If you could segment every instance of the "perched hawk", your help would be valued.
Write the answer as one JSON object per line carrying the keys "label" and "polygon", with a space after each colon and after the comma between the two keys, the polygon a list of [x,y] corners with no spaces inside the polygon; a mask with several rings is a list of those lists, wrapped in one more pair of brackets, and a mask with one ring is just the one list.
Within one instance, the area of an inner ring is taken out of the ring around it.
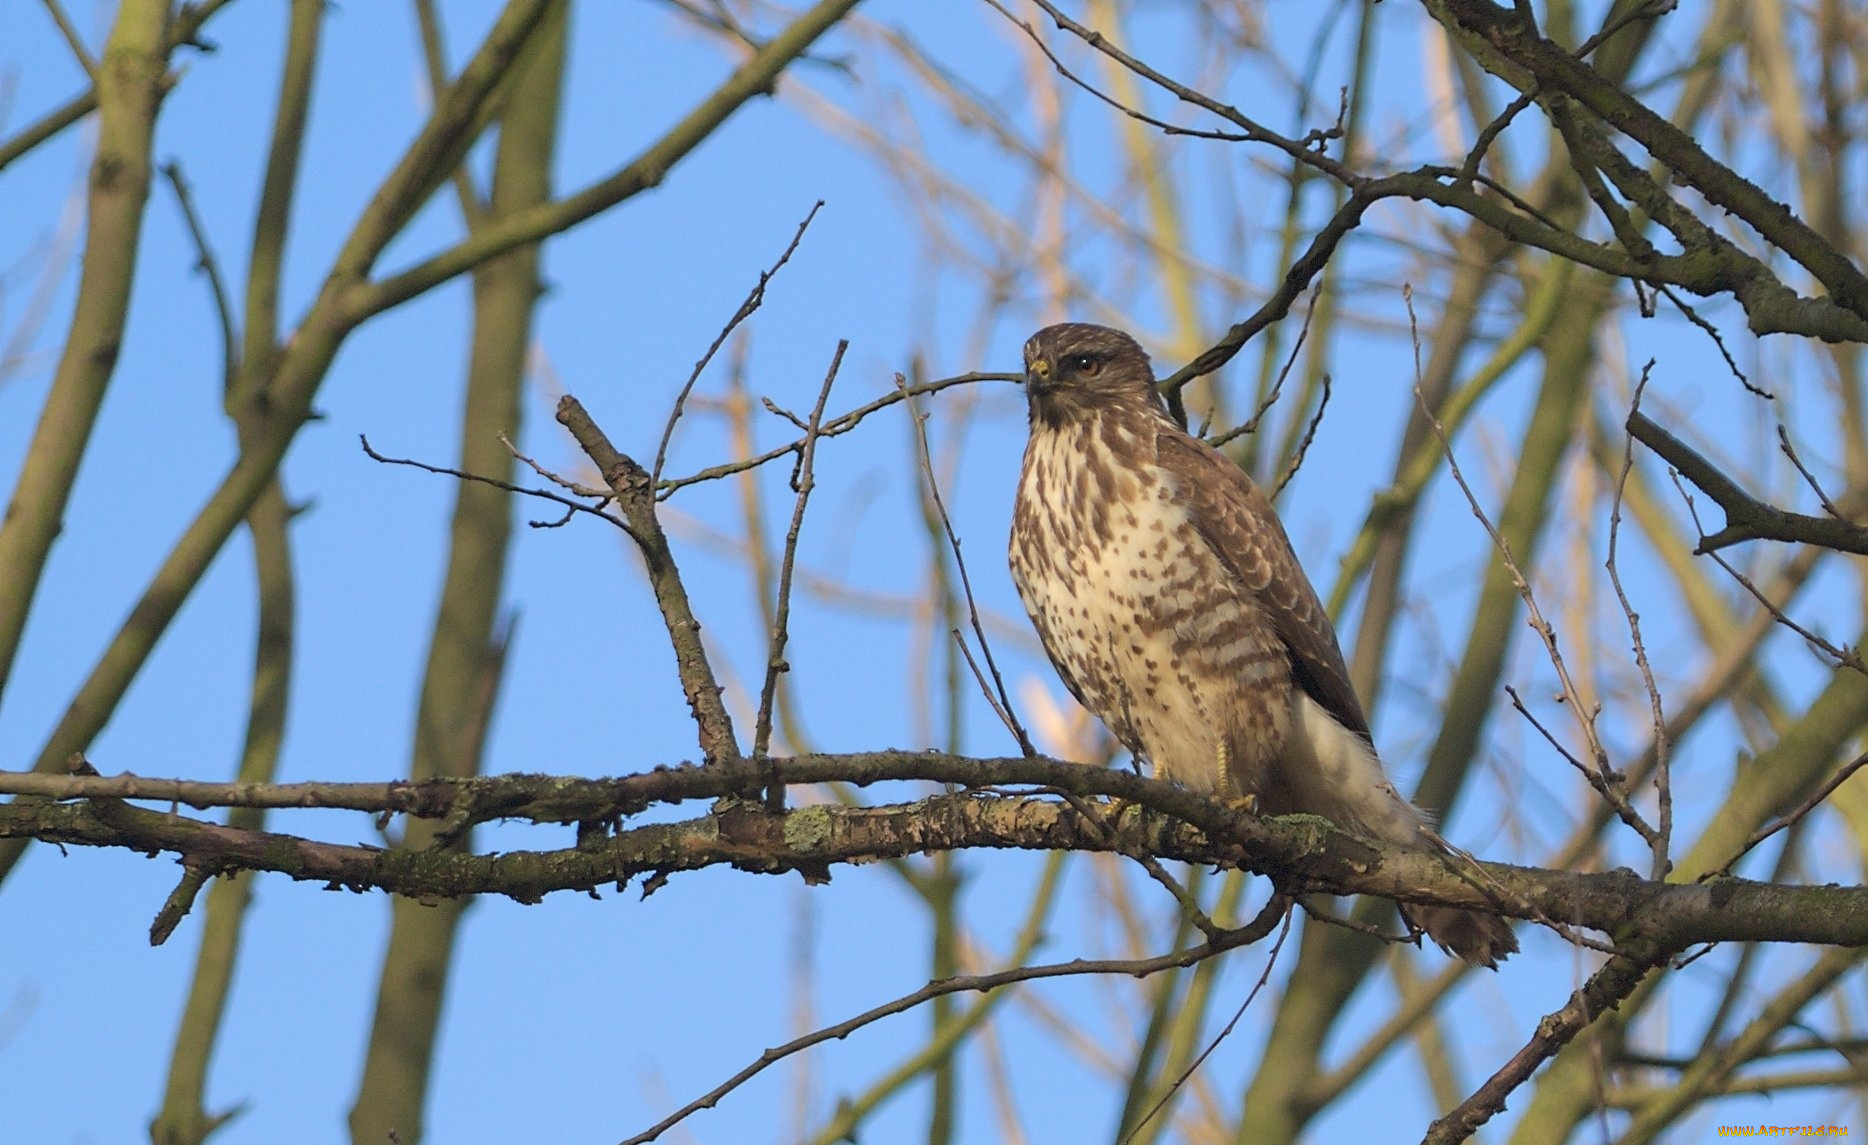
{"label": "perched hawk", "polygon": [[[1090,324],[1062,324],[1039,331],[1025,345],[1030,433],[1016,499],[1009,550],[1012,579],[1049,655],[1070,691],[1130,750],[1151,762],[1158,776],[1198,792],[1235,800],[1254,797],[1265,814],[1313,813],[1366,837],[1409,848],[1444,851],[1445,845],[1384,773],[1330,622],[1267,499],[1237,465],[1175,424],[1161,404],[1145,352],[1126,333]],[[1500,916],[1441,907],[1413,908],[1410,914],[1442,948],[1472,964],[1490,966],[1518,947]]]}

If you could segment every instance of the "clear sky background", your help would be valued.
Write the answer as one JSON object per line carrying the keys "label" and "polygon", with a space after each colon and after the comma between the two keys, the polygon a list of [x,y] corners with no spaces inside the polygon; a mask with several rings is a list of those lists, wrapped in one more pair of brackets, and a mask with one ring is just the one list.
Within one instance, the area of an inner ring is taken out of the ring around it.
{"label": "clear sky background", "polygon": [[[556,392],[575,393],[625,452],[651,457],[675,389],[816,200],[827,204],[749,327],[746,372],[754,392],[806,410],[840,338],[851,342],[830,406],[842,410],[884,392],[921,351],[928,376],[1019,368],[1019,344],[1051,315],[1036,283],[1019,283],[989,323],[978,283],[933,257],[924,225],[874,155],[828,125],[824,105],[863,114],[906,86],[808,64],[793,71],[780,98],[752,103],[653,190],[549,243],[523,447],[543,464],[575,471],[576,449],[549,417]],[[676,877],[656,894],[559,895],[533,907],[488,898],[467,912],[438,1052],[428,1129],[431,1142],[611,1141],[637,1131],[807,1024],[837,1021],[927,980],[924,917],[888,873],[849,868],[821,889],[723,869]],[[281,780],[376,780],[406,774],[414,702],[440,582],[453,489],[446,479],[371,462],[357,435],[387,454],[453,463],[470,290],[456,281],[364,327],[347,342],[284,469],[288,493],[309,507],[295,527],[301,638]],[[173,194],[160,184],[149,202],[136,299],[118,369],[0,715],[0,769],[26,768],[131,603],[235,454],[220,402],[219,334]],[[154,949],[146,929],[180,871],[169,858],[36,846],[0,892],[0,1138],[73,1145],[146,1139],[199,937],[195,919]],[[695,758],[697,750],[652,599],[621,533],[584,520],[516,534],[508,598],[520,621],[486,758],[487,770],[612,775]],[[938,746],[945,732],[925,718],[940,671],[911,610],[926,573],[908,421],[898,407],[824,447],[800,562],[843,593],[799,599],[789,680],[818,749]],[[340,1142],[359,1073],[389,912],[384,898],[261,879],[210,1088],[210,1108],[247,1104],[220,1142]],[[414,17],[405,3],[348,0],[329,9],[281,313],[301,314],[346,230],[427,110]],[[245,535],[228,545],[89,754],[101,771],[214,779],[230,776],[242,736],[255,622]],[[601,0],[576,5],[556,187],[575,188],[622,163],[731,69],[732,58],[658,4]],[[284,36],[284,4],[246,0],[217,17],[163,111],[156,155],[183,163],[232,280],[242,280]],[[1374,240],[1357,248],[1350,277],[1372,313],[1366,352],[1338,363],[1336,401],[1284,509],[1295,544],[1322,588],[1392,464],[1392,427],[1411,401],[1412,366],[1398,329],[1401,254]],[[23,325],[49,272],[48,318],[0,378],[0,474],[15,473],[47,387],[75,288],[69,229],[54,225],[81,193],[91,134],[75,130],[0,174],[0,345]],[[1012,683],[1064,695],[1025,627],[1000,556],[1023,435],[1023,396],[1000,384],[928,402],[937,452],[964,442],[943,486]],[[1450,488],[1436,495],[1413,581],[1427,608],[1401,652],[1377,731],[1398,774],[1411,783],[1459,632],[1434,632],[1434,615],[1459,616],[1487,556],[1485,539]],[[813,1052],[807,1090],[787,1062],[668,1139],[713,1142],[787,1141],[799,1099],[815,1122],[900,1058],[929,1019],[917,1012]],[[739,532],[734,490],[722,483],[682,493],[670,507],[680,555],[716,653],[755,695],[764,642],[749,574],[723,539]],[[1007,1060],[1037,1143],[1102,1139],[1121,1095],[1015,1004],[1001,1011]],[[1524,931],[1527,957],[1468,982],[1448,1013],[1471,1062],[1499,1062],[1587,971],[1541,932]],[[1028,100],[1011,27],[984,5],[877,0],[860,11],[877,26],[904,26],[970,83],[1016,110]],[[0,0],[0,135],[81,89],[83,78],[36,0]],[[1655,395],[1712,428],[1756,416],[1707,345],[1662,319],[1623,331],[1629,363],[1662,354]],[[1562,763],[1534,750],[1530,781],[1478,783],[1447,833],[1483,855],[1513,858],[1515,813],[1578,796]],[[1380,1141],[1431,1116],[1405,1051],[1315,1127],[1315,1139]],[[988,950],[1005,949],[1043,856],[973,855],[964,915]],[[1390,2],[1379,74],[1394,107],[1421,106],[1419,13]],[[987,202],[1008,160],[987,141],[924,114],[930,150]],[[1109,938],[1080,858],[1041,957],[1097,954]],[[1532,390],[1508,383],[1487,407],[1471,470],[1495,495]],[[1113,1039],[1111,986],[1090,982],[1033,987],[1049,1009]],[[1226,194],[1258,179],[1248,153],[1182,142],[1176,168]],[[1157,347],[1165,322],[1160,299],[1105,265],[1102,298]],[[406,266],[460,233],[454,198],[440,194],[383,266]],[[725,457],[722,423],[702,408],[683,423],[668,469],[684,473]],[[379,840],[367,816],[275,814],[271,826],[344,843]],[[1250,1017],[1205,1068],[1225,1092],[1246,1074],[1264,1034]],[[911,1140],[926,1113],[925,1088],[896,1098],[864,1140]],[[496,8],[477,0],[443,5],[457,64]],[[1265,6],[1271,34],[1300,42],[1326,4],[1279,0]],[[980,755],[1012,750],[982,702],[969,698],[962,747]],[[497,827],[477,833],[482,850],[564,846],[570,831]],[[1220,1011],[1242,1001],[1268,950],[1228,955]],[[998,1136],[972,1054],[963,1141]],[[1632,585],[1664,651],[1674,607],[1637,568]],[[1793,1095],[1767,1108],[1777,1123],[1834,1120],[1833,1101]],[[1111,148],[1109,113],[1076,100],[1083,149]],[[1387,1013],[1386,986],[1357,995],[1352,1030]],[[763,479],[775,532],[790,508],[782,471]],[[110,6],[72,5],[95,49]],[[1240,272],[1262,282],[1272,243],[1252,241]],[[1496,728],[1499,756],[1519,753],[1525,729]],[[1144,6],[1135,23],[1143,39],[1172,15]],[[1687,823],[1722,793],[1684,791]],[[1202,257],[1230,257],[1195,221]],[[1240,317],[1209,308],[1209,335]],[[698,392],[719,394],[725,373],[716,366]],[[767,418],[765,445],[793,434]],[[822,54],[854,50],[839,32]]]}

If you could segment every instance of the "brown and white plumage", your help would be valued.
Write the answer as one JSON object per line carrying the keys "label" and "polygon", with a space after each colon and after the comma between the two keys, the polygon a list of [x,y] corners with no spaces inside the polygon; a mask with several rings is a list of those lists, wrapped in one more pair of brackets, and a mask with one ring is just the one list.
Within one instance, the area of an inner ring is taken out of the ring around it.
{"label": "brown and white plumage", "polygon": [[[1313,813],[1364,836],[1409,848],[1445,850],[1419,811],[1398,793],[1382,769],[1331,624],[1266,497],[1236,464],[1174,423],[1160,401],[1146,355],[1128,334],[1091,324],[1062,324],[1040,330],[1025,346],[1031,429],[1015,504],[1009,555],[1014,582],[1054,665],[1073,695],[1162,778],[1224,799],[1256,799],[1266,814]],[[1445,908],[1413,908],[1413,916],[1440,945],[1469,962],[1489,966],[1518,948],[1509,927],[1496,915]]]}

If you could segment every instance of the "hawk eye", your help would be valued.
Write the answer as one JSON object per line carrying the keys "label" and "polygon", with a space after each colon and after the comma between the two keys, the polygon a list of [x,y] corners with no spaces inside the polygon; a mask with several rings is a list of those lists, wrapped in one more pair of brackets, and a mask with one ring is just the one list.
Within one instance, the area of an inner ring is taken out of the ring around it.
{"label": "hawk eye", "polygon": [[1070,356],[1066,360],[1066,365],[1074,372],[1085,377],[1093,377],[1099,372],[1103,363],[1099,356],[1085,353]]}

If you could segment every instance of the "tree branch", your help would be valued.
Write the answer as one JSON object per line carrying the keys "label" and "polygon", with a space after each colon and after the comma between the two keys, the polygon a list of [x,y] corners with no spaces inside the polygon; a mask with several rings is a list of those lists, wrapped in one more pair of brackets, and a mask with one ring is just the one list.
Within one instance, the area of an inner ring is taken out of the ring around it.
{"label": "tree branch", "polygon": [[1562,1008],[1542,1019],[1530,1041],[1452,1112],[1432,1123],[1422,1145],[1448,1145],[1467,1140],[1477,1128],[1506,1107],[1506,1100],[1535,1070],[1609,1010],[1614,1009],[1638,987],[1653,967],[1663,961],[1667,952],[1651,943],[1643,943],[1640,952],[1615,956],[1589,979]]}
{"label": "tree branch", "polygon": [[1702,537],[1695,552],[1704,555],[1743,541],[1759,539],[1799,542],[1845,552],[1868,554],[1868,528],[1831,517],[1818,517],[1779,509],[1751,497],[1711,462],[1641,412],[1632,412],[1626,422],[1626,430],[1712,498],[1726,514],[1727,526],[1712,535]]}
{"label": "tree branch", "polygon": [[698,726],[701,749],[708,762],[738,763],[740,756],[731,721],[721,698],[721,690],[700,639],[700,624],[694,614],[655,509],[654,483],[649,473],[631,458],[619,452],[573,396],[561,397],[556,415],[602,474],[626,520],[626,527],[642,553],[653,591],[673,644],[683,691]]}
{"label": "tree branch", "polygon": [[1428,9],[1482,38],[1549,92],[1567,93],[1614,129],[1637,141],[1678,179],[1738,218],[1813,274],[1842,306],[1860,317],[1868,317],[1868,276],[1808,225],[1755,184],[1710,156],[1691,136],[1630,95],[1560,45],[1541,36],[1535,28],[1510,11],[1486,0],[1429,0]]}
{"label": "tree branch", "polygon": [[[527,903],[559,890],[591,891],[635,878],[728,865],[751,872],[824,874],[834,865],[973,848],[1108,852],[1230,867],[1268,875],[1287,893],[1372,894],[1409,902],[1494,910],[1516,917],[1546,917],[1620,936],[1636,936],[1662,956],[1705,942],[1764,941],[1868,946],[1868,888],[1778,885],[1729,878],[1689,885],[1643,880],[1629,871],[1583,874],[1463,861],[1387,847],[1342,832],[1316,816],[1256,817],[1160,780],[1047,759],[978,759],[912,751],[770,759],[762,772],[782,783],[925,781],[956,784],[972,791],[877,807],[813,806],[776,814],[736,800],[703,817],[626,829],[608,837],[586,828],[571,848],[486,854],[336,844],[130,808],[119,800],[174,794],[208,803],[215,786],[254,805],[405,809],[446,818],[445,839],[466,822],[497,816],[542,822],[614,823],[651,805],[732,795],[739,777],[730,768],[679,766],[602,780],[523,775],[368,785],[208,785],[139,779],[0,773],[0,791],[25,791],[80,803],[15,802],[0,809],[0,837],[179,854],[187,865],[210,871],[267,870],[336,887],[383,890],[411,898],[499,893]],[[1093,820],[1058,799],[981,789],[1007,784],[1035,785],[1084,797],[1111,796],[1137,807]]]}

